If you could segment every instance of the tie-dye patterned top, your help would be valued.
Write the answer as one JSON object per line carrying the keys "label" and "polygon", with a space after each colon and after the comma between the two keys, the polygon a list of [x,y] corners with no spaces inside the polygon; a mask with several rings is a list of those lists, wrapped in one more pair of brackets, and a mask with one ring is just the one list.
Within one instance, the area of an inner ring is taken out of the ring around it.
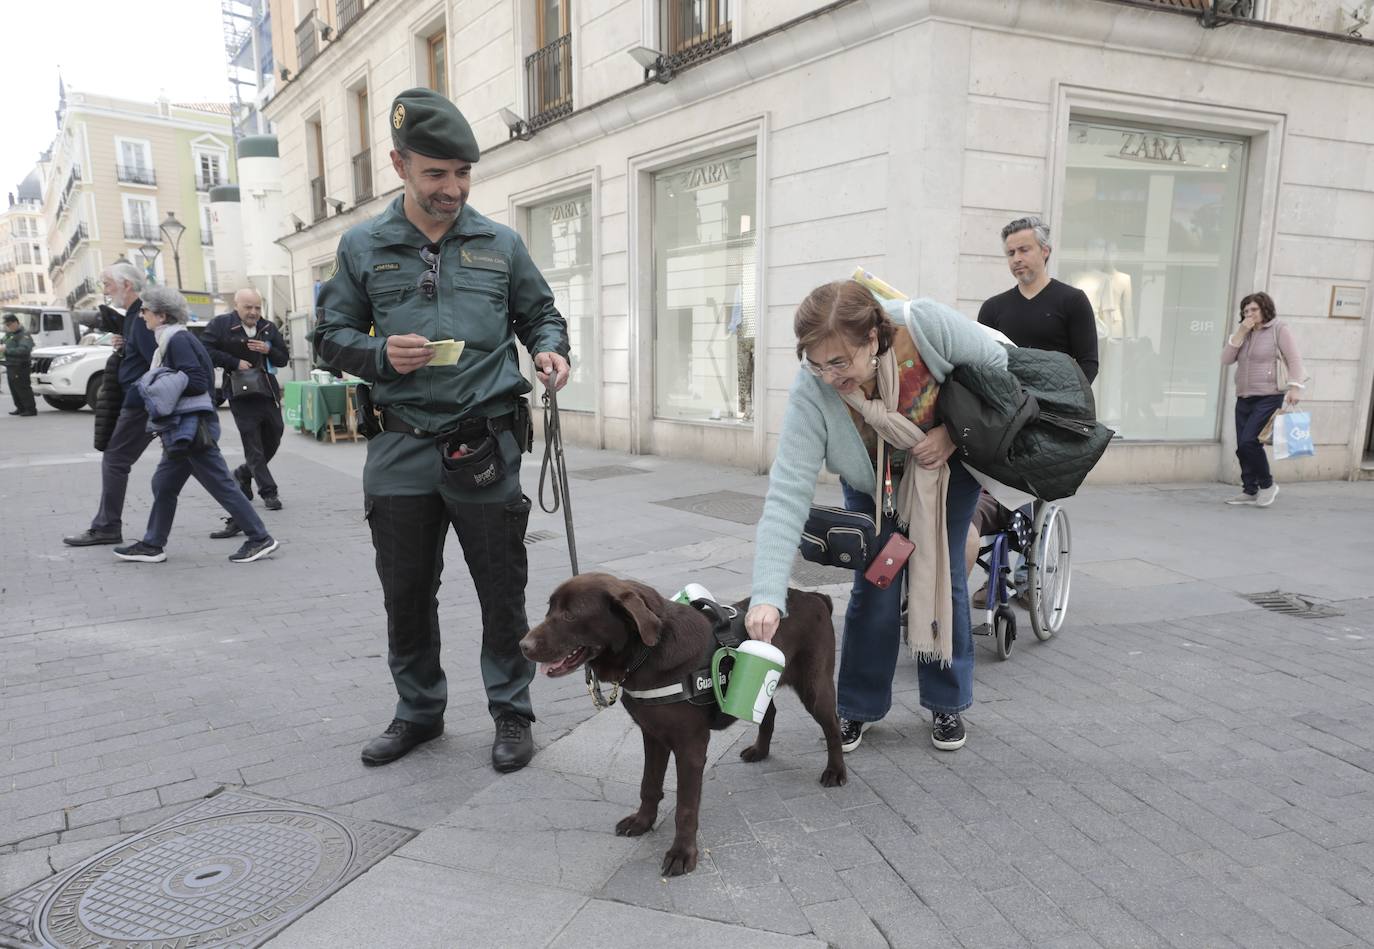
{"label": "tie-dye patterned top", "polygon": [[[897,360],[899,385],[897,408],[925,432],[936,426],[936,404],[939,386],[922,360],[914,344],[905,331],[899,329],[894,337],[893,346]],[[857,415],[851,411],[870,457],[876,462],[877,434],[872,428],[859,422]],[[894,467],[902,467],[905,461],[906,450],[892,452]]]}

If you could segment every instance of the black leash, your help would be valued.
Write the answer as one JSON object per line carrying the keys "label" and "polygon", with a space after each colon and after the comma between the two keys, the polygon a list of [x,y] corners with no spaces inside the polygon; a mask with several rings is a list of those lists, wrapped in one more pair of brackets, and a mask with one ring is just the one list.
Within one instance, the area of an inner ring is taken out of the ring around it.
{"label": "black leash", "polygon": [[[538,493],[540,506],[545,513],[556,513],[562,506],[567,537],[572,575],[576,576],[579,572],[567,475],[555,388],[546,387],[542,396],[545,449],[541,465]],[[609,700],[602,694],[600,682],[588,663],[584,668],[586,684],[595,706],[599,710],[611,707],[618,699],[620,684],[614,682]],[[545,501],[546,479],[553,491],[552,504]],[[637,666],[647,655],[646,649],[635,664]]]}

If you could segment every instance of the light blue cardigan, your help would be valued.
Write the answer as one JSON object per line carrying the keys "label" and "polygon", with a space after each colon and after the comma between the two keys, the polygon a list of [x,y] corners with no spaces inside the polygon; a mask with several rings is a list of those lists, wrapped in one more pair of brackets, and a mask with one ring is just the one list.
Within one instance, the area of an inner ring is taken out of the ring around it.
{"label": "light blue cardigan", "polygon": [[[875,468],[845,404],[835,389],[800,366],[790,391],[762,516],[757,527],[751,604],[767,603],[776,606],[784,615],[788,581],[801,532],[813,500],[822,462],[855,490],[872,494],[875,489]],[[1006,370],[1007,351],[974,322],[949,306],[927,299],[882,302],[890,318],[906,326],[925,364],[936,381],[942,384],[955,366],[970,365]]]}

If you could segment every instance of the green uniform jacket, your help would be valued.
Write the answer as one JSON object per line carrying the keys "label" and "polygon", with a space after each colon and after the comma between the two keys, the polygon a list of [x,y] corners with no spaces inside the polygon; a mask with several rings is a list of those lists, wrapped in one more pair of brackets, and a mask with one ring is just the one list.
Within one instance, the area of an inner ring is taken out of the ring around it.
{"label": "green uniform jacket", "polygon": [[34,342],[30,333],[21,327],[18,331],[4,333],[3,343],[5,347],[4,356],[6,363],[24,363],[29,361],[31,353],[34,347]]}
{"label": "green uniform jacket", "polygon": [[[466,206],[442,240],[436,296],[428,300],[416,285],[428,268],[418,251],[430,241],[405,217],[400,196],[381,215],[348,230],[339,243],[335,273],[319,288],[316,306],[315,348],[322,364],[357,376],[373,384],[373,401],[422,431],[448,431],[459,417],[504,415],[531,386],[519,370],[516,339],[531,353],[554,352],[568,358],[569,343],[565,320],[557,311],[552,293],[517,234]],[[452,338],[467,343],[457,366],[428,367],[403,375],[392,368],[385,356],[386,336],[411,333],[435,340]]]}

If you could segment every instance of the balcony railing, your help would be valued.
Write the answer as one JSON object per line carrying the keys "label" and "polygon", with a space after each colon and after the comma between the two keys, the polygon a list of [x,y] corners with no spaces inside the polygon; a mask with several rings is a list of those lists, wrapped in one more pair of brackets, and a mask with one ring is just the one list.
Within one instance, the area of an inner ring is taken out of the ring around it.
{"label": "balcony railing", "polygon": [[327,208],[324,176],[323,175],[310,179],[310,196],[313,221],[317,222],[325,219],[327,215]]}
{"label": "balcony railing", "polygon": [[670,68],[677,68],[712,56],[730,44],[732,35],[731,0],[661,0],[665,65]]}
{"label": "balcony railing", "polygon": [[87,296],[95,294],[98,289],[98,285],[95,279],[91,277],[87,277],[75,288],[66,296],[67,309],[72,310],[76,309],[76,304]]}
{"label": "balcony railing", "polygon": [[160,237],[157,226],[145,222],[135,221],[125,221],[123,227],[124,238],[128,240],[138,240],[149,241],[156,240]]}
{"label": "balcony railing", "polygon": [[527,97],[531,113],[528,123],[532,130],[572,113],[572,73],[570,35],[564,35],[525,58]]}
{"label": "balcony railing", "polygon": [[116,165],[118,182],[147,185],[156,185],[155,173],[150,169],[140,165],[131,166],[118,163]]}
{"label": "balcony railing", "polygon": [[88,239],[89,235],[85,224],[79,224],[74,230],[65,248],[50,261],[48,269],[50,278],[55,274],[57,270],[61,269],[72,256],[79,244]]}
{"label": "balcony railing", "polygon": [[352,157],[352,168],[354,195],[354,204],[359,203],[373,196],[371,156],[370,148],[363,150]]}
{"label": "balcony railing", "polygon": [[220,176],[206,176],[197,174],[195,178],[195,187],[198,192],[208,192],[211,188],[226,184],[228,183]]}
{"label": "balcony railing", "polygon": [[316,9],[311,9],[305,18],[295,29],[295,33],[298,57],[298,71],[303,69],[319,54],[319,31],[316,25]]}
{"label": "balcony railing", "polygon": [[350,25],[360,17],[364,8],[363,0],[337,0],[336,12],[337,27],[339,34],[348,29]]}

